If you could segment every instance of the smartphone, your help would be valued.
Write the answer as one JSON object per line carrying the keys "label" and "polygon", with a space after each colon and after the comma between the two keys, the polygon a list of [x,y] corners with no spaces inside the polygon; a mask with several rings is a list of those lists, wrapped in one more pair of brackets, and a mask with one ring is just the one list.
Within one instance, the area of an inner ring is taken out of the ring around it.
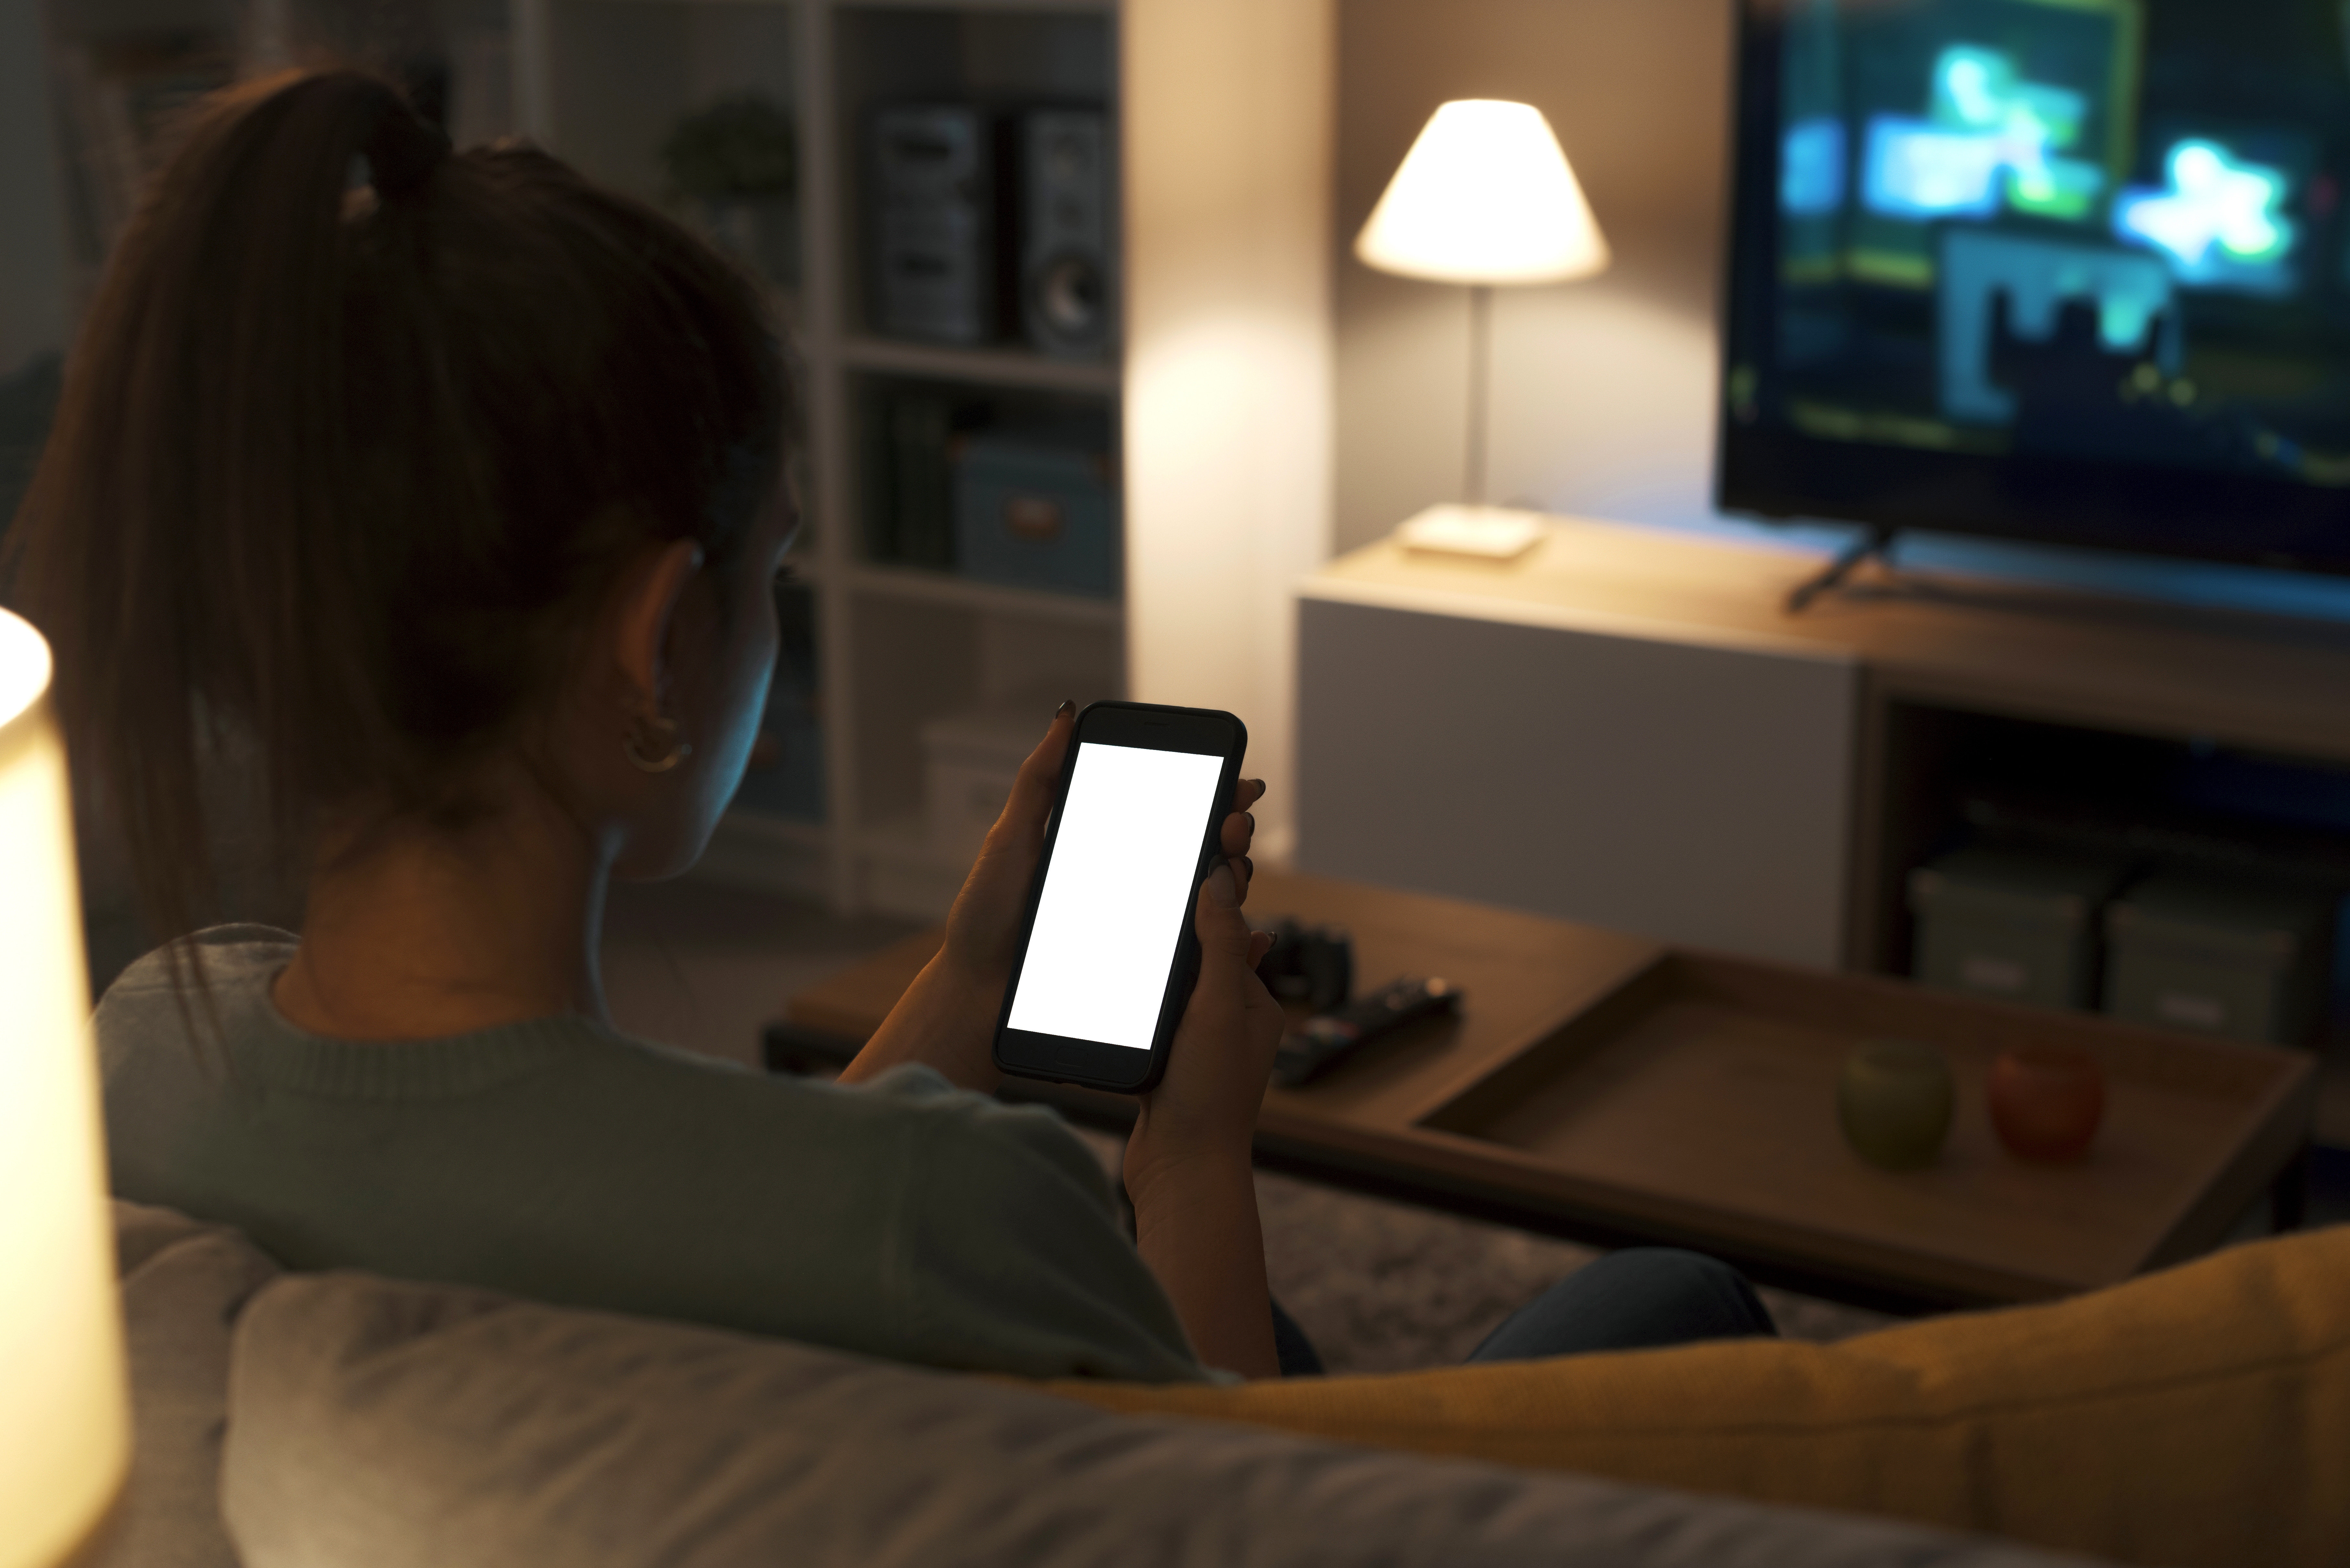
{"label": "smartphone", "polygon": [[1246,742],[1245,727],[1227,711],[1102,701],[1079,713],[1059,782],[993,1045],[993,1061],[1004,1073],[1123,1093],[1143,1093],[1157,1085],[1200,966],[1193,908],[1201,883],[1220,859],[1219,826],[1231,810]]}

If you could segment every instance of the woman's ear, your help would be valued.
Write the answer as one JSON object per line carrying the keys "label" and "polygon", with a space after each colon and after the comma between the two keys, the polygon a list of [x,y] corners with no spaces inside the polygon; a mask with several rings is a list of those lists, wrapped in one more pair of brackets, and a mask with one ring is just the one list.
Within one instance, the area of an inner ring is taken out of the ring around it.
{"label": "woman's ear", "polygon": [[703,566],[702,546],[691,540],[678,540],[641,550],[623,571],[617,587],[616,653],[622,685],[621,701],[640,714],[660,715],[671,678],[678,610],[685,591]]}

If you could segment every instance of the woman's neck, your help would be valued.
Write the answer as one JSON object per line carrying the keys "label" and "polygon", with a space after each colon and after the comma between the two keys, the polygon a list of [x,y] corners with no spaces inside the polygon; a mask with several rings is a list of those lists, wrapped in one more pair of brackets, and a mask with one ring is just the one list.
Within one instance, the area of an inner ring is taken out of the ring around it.
{"label": "woman's neck", "polygon": [[311,880],[299,950],[275,983],[274,1000],[290,1023],[310,1033],[343,1039],[390,1041],[445,1036],[552,1015],[572,1014],[607,1023],[597,959],[610,856],[555,804],[525,790],[517,805],[460,833],[400,823],[328,847]]}

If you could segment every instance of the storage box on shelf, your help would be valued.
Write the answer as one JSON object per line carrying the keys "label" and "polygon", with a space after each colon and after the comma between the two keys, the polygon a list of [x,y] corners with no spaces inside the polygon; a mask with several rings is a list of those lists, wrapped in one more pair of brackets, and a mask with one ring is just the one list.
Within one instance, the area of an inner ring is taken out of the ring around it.
{"label": "storage box on shelf", "polygon": [[[2350,882],[2350,774],[2320,759],[2220,743],[2213,738],[2168,739],[1936,709],[1908,709],[1898,722],[1896,754],[1915,763],[1901,813],[1915,838],[1967,831],[2020,855],[2069,854],[2129,865],[2133,871],[2085,937],[2103,950],[2094,1005],[2141,1023],[2274,1044],[2312,1045],[2350,1025],[2350,1013],[2325,1024],[2335,909]],[[1920,910],[1915,974],[1928,974],[1928,925]]]}
{"label": "storage box on shelf", "polygon": [[1099,438],[1081,430],[1008,426],[979,432],[967,443],[956,466],[954,495],[955,547],[958,569],[981,581],[1109,598],[1118,592],[1121,565],[1115,462]]}
{"label": "storage box on shelf", "polygon": [[951,573],[972,582],[1115,602],[1120,591],[1121,522],[1113,407],[1105,399],[949,380],[859,373],[853,377],[850,406],[860,436],[857,497],[862,555],[872,563]]}
{"label": "storage box on shelf", "polygon": [[2103,1010],[2127,1022],[2277,1044],[2307,1044],[2324,1007],[2336,895],[2327,891],[2191,869],[2168,869],[2137,883],[2106,910],[2107,953]]}
{"label": "storage box on shelf", "polygon": [[2098,920],[2108,898],[2128,868],[2126,861],[1970,846],[1942,857],[1909,875],[1909,906],[1918,926],[1912,975],[1921,982],[1939,989],[2057,1007],[2088,1008],[2097,1000]]}

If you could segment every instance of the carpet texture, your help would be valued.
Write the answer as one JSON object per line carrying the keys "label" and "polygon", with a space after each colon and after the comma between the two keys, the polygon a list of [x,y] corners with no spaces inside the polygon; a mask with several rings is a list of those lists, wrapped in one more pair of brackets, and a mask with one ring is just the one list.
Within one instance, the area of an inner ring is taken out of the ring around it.
{"label": "carpet texture", "polygon": [[[1363,1196],[1302,1179],[1259,1171],[1257,1184],[1272,1290],[1314,1343],[1330,1374],[1404,1371],[1460,1364],[1502,1320],[1554,1283],[1602,1254],[1596,1250],[1492,1224]],[[1764,1288],[1759,1292],[1785,1337],[1825,1343],[1890,1323],[1879,1314]],[[1122,1153],[1120,1139],[1087,1130],[1080,1134],[1114,1175]]]}

